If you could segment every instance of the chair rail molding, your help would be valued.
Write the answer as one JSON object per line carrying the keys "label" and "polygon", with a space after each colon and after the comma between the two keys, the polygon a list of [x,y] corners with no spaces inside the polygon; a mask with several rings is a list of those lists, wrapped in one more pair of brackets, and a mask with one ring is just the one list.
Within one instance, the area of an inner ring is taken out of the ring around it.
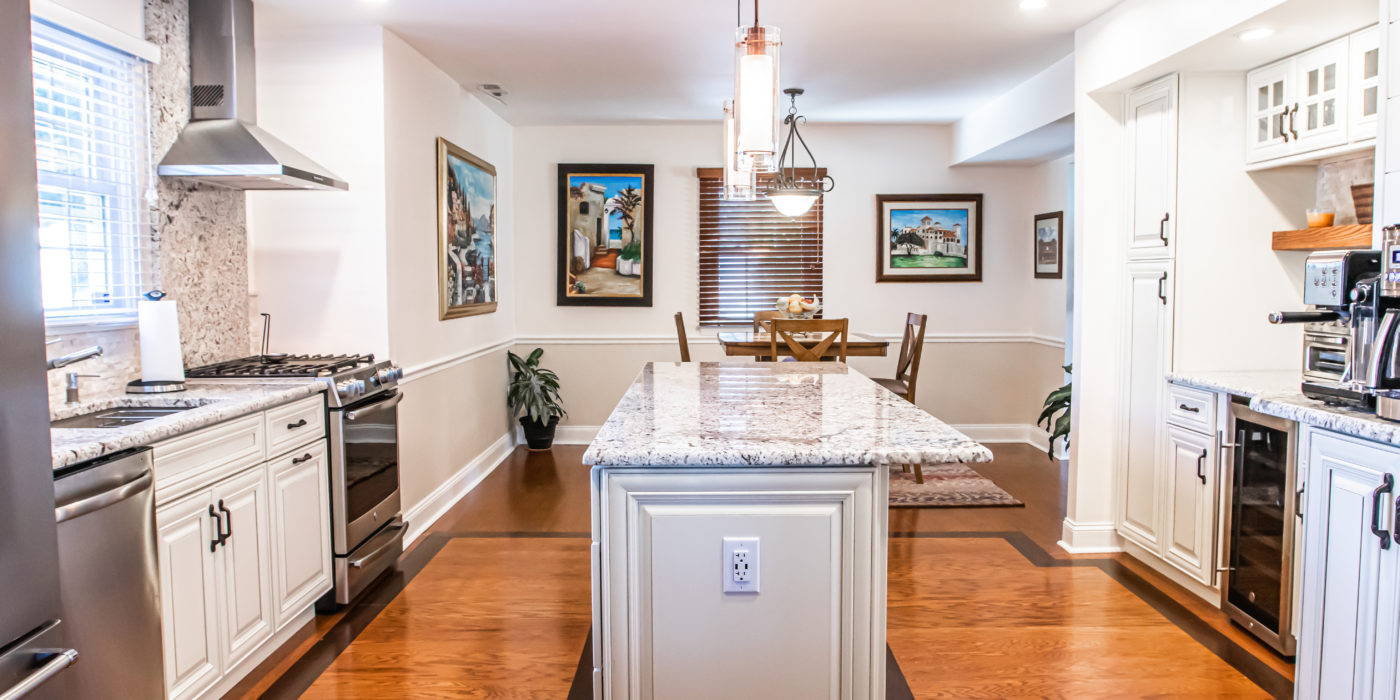
{"label": "chair rail molding", "polygon": [[[673,345],[677,342],[675,334],[657,335],[525,335],[517,337],[514,342],[520,345]],[[981,333],[928,333],[925,337],[925,344],[951,343],[956,344],[1005,343],[1028,343],[1063,348],[1065,344],[1064,338],[1031,333],[1011,332],[985,332]],[[693,344],[714,344],[718,342],[712,331],[708,329],[699,329],[696,335],[688,335],[688,343]],[[902,333],[862,333],[868,336],[896,343],[902,340]]]}
{"label": "chair rail molding", "polygon": [[407,384],[417,380],[477,359],[492,353],[508,349],[517,343],[514,338],[508,338],[464,350],[404,368],[404,377],[400,380],[399,384]]}

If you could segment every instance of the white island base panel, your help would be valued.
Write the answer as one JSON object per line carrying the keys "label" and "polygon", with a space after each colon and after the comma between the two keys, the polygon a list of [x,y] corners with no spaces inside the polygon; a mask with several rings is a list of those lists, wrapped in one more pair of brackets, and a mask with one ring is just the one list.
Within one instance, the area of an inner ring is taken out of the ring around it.
{"label": "white island base panel", "polygon": [[[593,468],[593,679],[595,700],[666,698],[672,700],[728,698],[877,700],[885,697],[888,482],[884,469],[873,466],[597,467]],[[724,539],[758,538],[753,556],[758,592],[724,592],[733,559],[724,555]]]}

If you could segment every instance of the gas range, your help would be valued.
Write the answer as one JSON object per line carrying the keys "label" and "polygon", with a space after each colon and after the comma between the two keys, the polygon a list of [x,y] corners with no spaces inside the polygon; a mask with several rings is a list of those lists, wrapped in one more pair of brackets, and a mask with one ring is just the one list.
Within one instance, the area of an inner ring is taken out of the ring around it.
{"label": "gas range", "polygon": [[357,355],[293,355],[270,354],[251,356],[188,369],[185,376],[190,380],[270,379],[307,380],[319,381],[328,384],[327,398],[330,408],[340,408],[380,394],[393,391],[403,376],[403,370],[389,361],[376,361],[373,354]]}

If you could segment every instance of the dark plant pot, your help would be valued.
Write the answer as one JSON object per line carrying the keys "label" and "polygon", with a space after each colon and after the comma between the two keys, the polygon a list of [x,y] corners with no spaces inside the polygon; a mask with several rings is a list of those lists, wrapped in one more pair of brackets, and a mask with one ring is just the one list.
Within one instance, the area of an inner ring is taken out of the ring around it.
{"label": "dark plant pot", "polygon": [[548,423],[541,423],[531,419],[527,415],[518,419],[522,425],[528,451],[547,451],[551,449],[559,419],[557,416],[550,419]]}

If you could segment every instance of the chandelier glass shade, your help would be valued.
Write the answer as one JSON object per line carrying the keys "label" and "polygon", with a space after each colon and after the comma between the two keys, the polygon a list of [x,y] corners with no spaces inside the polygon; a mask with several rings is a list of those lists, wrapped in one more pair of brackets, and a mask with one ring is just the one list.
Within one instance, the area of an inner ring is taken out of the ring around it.
{"label": "chandelier glass shade", "polygon": [[[805,91],[799,88],[790,88],[783,91],[791,98],[791,107],[783,122],[788,128],[772,186],[765,193],[780,213],[793,218],[806,214],[821,196],[834,188],[834,179],[821,173],[814,156],[799,131],[799,125],[807,120],[796,112],[795,99]],[[797,158],[798,146],[806,153],[810,167],[798,167]]]}
{"label": "chandelier glass shade", "polygon": [[724,145],[725,163],[723,178],[724,199],[732,201],[751,201],[757,199],[756,175],[746,157],[740,156],[737,151],[736,137],[737,137],[733,106],[731,102],[725,100],[724,107],[725,122]]}
{"label": "chandelier glass shade", "polygon": [[755,12],[755,24],[736,29],[735,54],[735,85],[733,109],[736,130],[735,150],[739,160],[738,166],[747,168],[756,173],[770,173],[776,171],[777,166],[779,61],[780,31],[777,27],[758,25]]}

